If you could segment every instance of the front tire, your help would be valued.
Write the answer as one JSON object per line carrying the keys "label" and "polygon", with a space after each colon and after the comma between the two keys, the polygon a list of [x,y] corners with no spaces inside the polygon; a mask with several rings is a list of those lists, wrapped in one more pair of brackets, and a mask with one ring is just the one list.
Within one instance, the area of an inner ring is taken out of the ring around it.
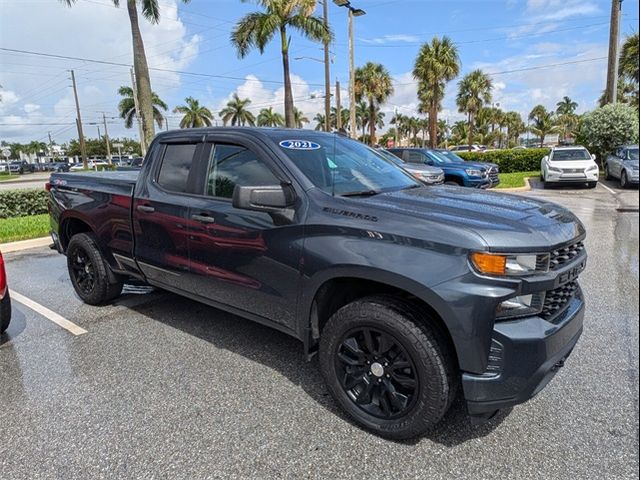
{"label": "front tire", "polygon": [[10,323],[11,317],[11,304],[9,292],[7,289],[5,296],[0,302],[0,334],[4,333],[8,328]]}
{"label": "front tire", "polygon": [[104,304],[120,295],[124,284],[110,270],[99,249],[95,237],[90,233],[81,233],[73,236],[70,241],[66,252],[69,275],[77,295],[86,303],[92,305]]}
{"label": "front tire", "polygon": [[625,171],[623,171],[621,175],[620,182],[620,187],[624,189],[628,188],[628,179],[627,172]]}
{"label": "front tire", "polygon": [[610,173],[609,167],[607,162],[605,165],[605,180],[612,180],[613,178]]}
{"label": "front tire", "polygon": [[320,368],[330,393],[336,401],[357,423],[381,436],[394,439],[406,439],[421,435],[440,421],[448,409],[455,394],[454,368],[450,350],[438,332],[422,323],[429,318],[393,297],[371,296],[344,306],[331,317],[322,332],[319,353]]}

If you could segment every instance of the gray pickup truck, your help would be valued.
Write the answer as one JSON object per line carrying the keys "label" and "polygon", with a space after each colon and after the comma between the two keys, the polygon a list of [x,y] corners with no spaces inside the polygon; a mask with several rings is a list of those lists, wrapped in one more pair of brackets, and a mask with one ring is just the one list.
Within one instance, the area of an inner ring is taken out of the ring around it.
{"label": "gray pickup truck", "polygon": [[470,416],[478,421],[489,418],[499,410],[525,401],[540,391],[569,356],[582,332],[584,301],[577,279],[586,264],[584,225],[571,213],[559,205],[522,197],[452,186],[426,186],[369,147],[339,135],[303,130],[240,128],[206,128],[161,133],[154,140],[139,172],[53,173],[49,184],[52,237],[58,250],[66,256],[70,278],[77,294],[90,305],[108,302],[121,294],[123,283],[133,278],[272,327],[301,340],[307,357],[318,355],[320,368],[332,397],[357,423],[383,436],[399,439],[418,436],[442,419],[458,392],[463,396]]}

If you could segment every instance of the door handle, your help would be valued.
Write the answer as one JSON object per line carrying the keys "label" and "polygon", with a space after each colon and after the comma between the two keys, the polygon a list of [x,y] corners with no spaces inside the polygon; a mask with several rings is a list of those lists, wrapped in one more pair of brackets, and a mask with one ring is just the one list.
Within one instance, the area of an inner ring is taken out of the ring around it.
{"label": "door handle", "polygon": [[191,216],[192,219],[203,223],[207,223],[212,224],[210,223],[215,223],[215,218],[211,217],[212,216],[195,214]]}
{"label": "door handle", "polygon": [[138,211],[146,213],[153,213],[155,210],[155,208],[151,206],[147,205],[138,205],[137,208]]}

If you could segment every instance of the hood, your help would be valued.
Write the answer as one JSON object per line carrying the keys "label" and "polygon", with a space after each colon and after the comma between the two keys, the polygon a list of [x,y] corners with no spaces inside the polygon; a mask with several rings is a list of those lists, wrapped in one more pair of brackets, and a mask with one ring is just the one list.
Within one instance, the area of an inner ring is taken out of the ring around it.
{"label": "hood", "polygon": [[438,175],[444,173],[442,169],[438,167],[426,165],[427,164],[418,164],[406,163],[401,166],[406,170],[411,171],[422,172],[431,175]]}
{"label": "hood", "polygon": [[589,159],[581,160],[575,160],[565,161],[567,160],[559,161],[555,161],[552,159],[548,161],[549,166],[556,168],[569,169],[585,169],[596,164],[593,160]]}
{"label": "hood", "polygon": [[[459,232],[470,232],[483,239],[487,250],[523,252],[545,251],[584,236],[585,230],[582,224],[571,212],[556,204],[516,195],[451,186],[431,186],[386,193],[364,198],[350,199],[375,212],[380,222],[401,222],[404,230],[415,229],[412,235],[425,240],[432,240],[429,236],[439,231],[455,232],[454,237],[460,238]],[[452,239],[451,245],[456,245]]]}
{"label": "hood", "polygon": [[498,165],[493,163],[483,162],[462,161],[460,162],[453,162],[441,165],[444,168],[472,168],[489,170],[494,167],[498,167]]}

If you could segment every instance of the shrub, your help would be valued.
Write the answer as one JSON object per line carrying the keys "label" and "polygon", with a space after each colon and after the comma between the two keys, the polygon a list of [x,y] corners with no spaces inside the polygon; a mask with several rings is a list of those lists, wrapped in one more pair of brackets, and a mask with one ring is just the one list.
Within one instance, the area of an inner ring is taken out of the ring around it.
{"label": "shrub", "polygon": [[484,152],[457,152],[455,153],[467,161],[488,162],[498,164],[501,173],[508,173],[534,171],[539,170],[542,158],[549,153],[549,149],[545,148],[532,148],[528,149],[517,149],[495,150]]}
{"label": "shrub", "polygon": [[35,189],[33,190],[16,190],[0,191],[0,218],[5,218],[44,214],[48,213],[47,203],[48,193],[44,190]]}
{"label": "shrub", "polygon": [[580,126],[578,141],[584,145],[601,160],[614,150],[617,146],[630,143],[638,143],[639,129],[638,111],[632,107],[624,104],[609,104],[588,113],[583,116]]}

